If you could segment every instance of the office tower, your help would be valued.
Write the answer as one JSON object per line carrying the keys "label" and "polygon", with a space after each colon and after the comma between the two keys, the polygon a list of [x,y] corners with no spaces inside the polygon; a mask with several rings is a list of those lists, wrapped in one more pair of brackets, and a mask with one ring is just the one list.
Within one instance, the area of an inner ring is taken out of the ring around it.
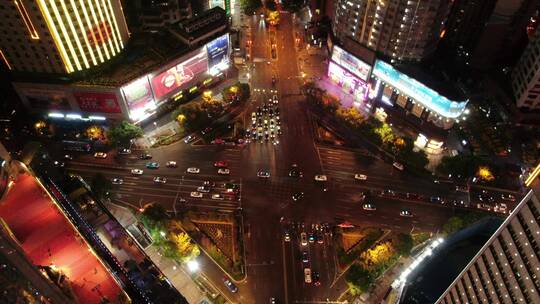
{"label": "office tower", "polygon": [[15,0],[13,1],[3,1],[0,5],[0,59],[8,69],[18,72],[31,72],[65,74],[86,70],[108,61],[120,53],[127,43],[129,34],[122,10],[120,0],[48,0]]}
{"label": "office tower", "polygon": [[540,29],[537,28],[534,34],[513,70],[511,75],[513,92],[518,107],[532,109],[536,109],[540,108],[540,37]]}
{"label": "office tower", "polygon": [[540,202],[535,192],[531,190],[522,200],[499,228],[486,243],[477,254],[442,295],[436,303],[440,304],[469,303],[540,303]]}
{"label": "office tower", "polygon": [[440,38],[443,26],[449,11],[449,1],[441,0],[424,1],[398,0],[391,1],[385,0],[336,0],[334,4],[333,29],[335,36],[341,41],[348,37],[396,61],[421,60],[434,51]]}

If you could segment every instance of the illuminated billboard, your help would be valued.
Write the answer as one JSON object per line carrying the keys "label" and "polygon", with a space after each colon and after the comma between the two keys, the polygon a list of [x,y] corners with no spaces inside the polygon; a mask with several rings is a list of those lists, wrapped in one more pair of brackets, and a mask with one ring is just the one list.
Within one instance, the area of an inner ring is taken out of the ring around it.
{"label": "illuminated billboard", "polygon": [[217,65],[229,62],[229,36],[230,35],[226,34],[217,38],[206,44],[206,48],[208,57],[208,65],[209,69]]}
{"label": "illuminated billboard", "polygon": [[452,101],[445,97],[440,95],[436,92],[414,79],[396,70],[389,64],[380,60],[376,60],[372,74],[387,83],[404,94],[419,102],[431,110],[440,115],[447,118],[458,118],[464,111],[468,101]]}
{"label": "illuminated billboard", "polygon": [[329,64],[329,68],[328,75],[331,79],[339,85],[357,98],[364,101],[367,97],[368,91],[368,87],[367,83],[363,81],[354,75],[344,69],[338,65],[331,61]]}
{"label": "illuminated billboard", "polygon": [[168,94],[173,92],[182,86],[186,86],[198,75],[207,71],[208,67],[208,63],[206,51],[203,47],[193,57],[181,62],[152,78],[151,83],[155,99],[159,100]]}
{"label": "illuminated billboard", "polygon": [[222,8],[226,11],[227,15],[231,15],[231,0],[208,0],[208,8],[210,9],[218,6]]}
{"label": "illuminated billboard", "polygon": [[28,107],[32,109],[55,110],[71,110],[71,106],[65,93],[61,91],[50,90],[36,89],[27,89],[22,92],[28,104]]}
{"label": "illuminated billboard", "polygon": [[370,65],[355,57],[349,53],[339,47],[336,44],[333,48],[331,60],[355,75],[361,79],[365,81],[368,79],[371,67]]}
{"label": "illuminated billboard", "polygon": [[76,92],[73,94],[82,112],[97,113],[121,113],[121,109],[116,96],[114,93],[106,92]]}
{"label": "illuminated billboard", "polygon": [[147,110],[152,110],[156,108],[154,99],[149,81],[147,76],[145,76],[121,88],[125,100],[130,113],[130,118],[137,120],[144,115]]}

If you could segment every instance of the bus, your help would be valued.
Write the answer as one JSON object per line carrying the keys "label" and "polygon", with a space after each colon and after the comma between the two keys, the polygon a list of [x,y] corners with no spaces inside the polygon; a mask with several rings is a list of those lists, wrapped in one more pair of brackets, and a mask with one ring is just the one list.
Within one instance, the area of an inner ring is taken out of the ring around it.
{"label": "bus", "polygon": [[85,141],[77,141],[63,140],[62,142],[64,150],[69,151],[85,152],[89,152],[93,149],[90,143]]}

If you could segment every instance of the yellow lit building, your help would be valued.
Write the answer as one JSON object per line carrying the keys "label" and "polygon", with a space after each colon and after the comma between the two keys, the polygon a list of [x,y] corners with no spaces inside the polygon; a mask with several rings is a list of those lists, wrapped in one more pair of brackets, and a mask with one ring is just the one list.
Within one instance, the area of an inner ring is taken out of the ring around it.
{"label": "yellow lit building", "polygon": [[124,48],[129,37],[129,33],[122,9],[120,0],[8,0],[0,2],[0,63],[11,70],[19,72],[29,72],[65,74],[86,70],[105,62],[119,54]]}

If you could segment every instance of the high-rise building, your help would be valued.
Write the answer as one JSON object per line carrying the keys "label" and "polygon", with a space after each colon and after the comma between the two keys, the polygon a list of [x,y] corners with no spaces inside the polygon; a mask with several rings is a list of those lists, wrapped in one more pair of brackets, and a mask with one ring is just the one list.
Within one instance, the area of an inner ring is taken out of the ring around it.
{"label": "high-rise building", "polygon": [[122,10],[120,0],[90,0],[80,1],[52,0],[48,1],[42,0],[15,0],[13,1],[3,1],[0,5],[0,59],[8,69],[19,72],[32,72],[66,74],[86,70],[105,62],[119,54],[124,48],[129,37],[129,33]]}
{"label": "high-rise building", "polygon": [[522,200],[499,228],[491,237],[438,300],[437,304],[474,303],[540,303],[540,202],[535,193],[537,189],[530,191]]}
{"label": "high-rise building", "polygon": [[536,0],[455,0],[452,5],[451,11],[444,29],[443,48],[453,48],[466,64],[477,69],[487,69],[492,68],[494,62],[500,62],[504,64],[512,61],[516,53],[518,54],[527,35],[528,26],[531,21],[531,17],[536,16],[540,1]]}
{"label": "high-rise building", "polygon": [[443,26],[449,11],[449,1],[443,0],[396,0],[392,1],[382,0],[336,0],[334,4],[333,31],[338,40],[342,41],[348,36],[360,43],[395,60],[401,61],[420,60],[434,51],[440,38]]}
{"label": "high-rise building", "polygon": [[533,36],[513,70],[511,75],[512,81],[512,86],[516,102],[518,107],[533,109],[540,109],[540,28],[537,28]]}

